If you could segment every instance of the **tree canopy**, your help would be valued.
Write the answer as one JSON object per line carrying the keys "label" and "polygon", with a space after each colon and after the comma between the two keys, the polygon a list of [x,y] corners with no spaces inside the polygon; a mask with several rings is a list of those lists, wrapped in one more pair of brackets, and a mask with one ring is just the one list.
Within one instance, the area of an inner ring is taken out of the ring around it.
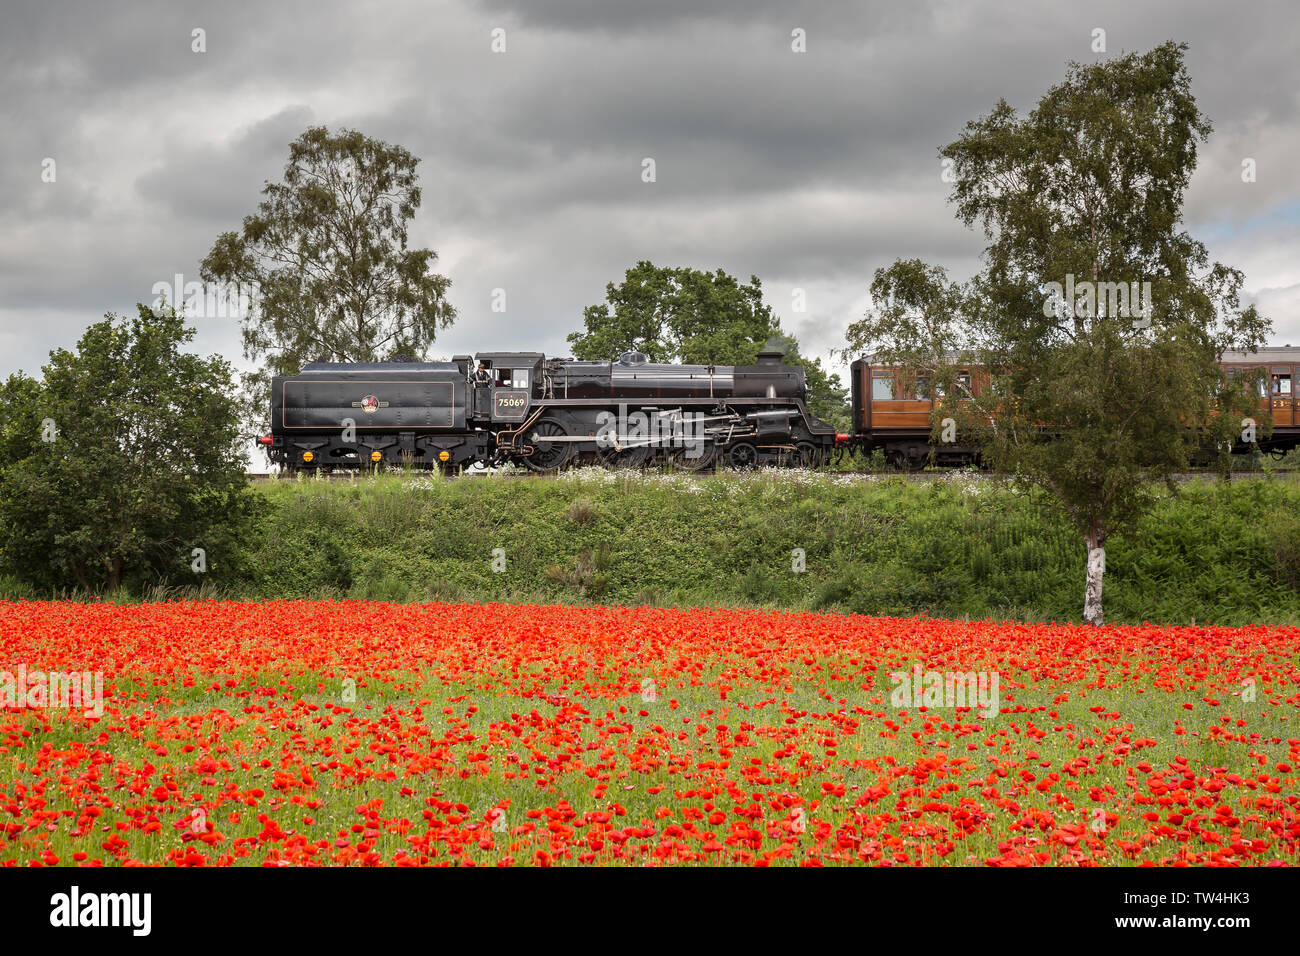
{"label": "tree canopy", "polygon": [[324,127],[312,127],[292,143],[282,183],[266,183],[258,210],[244,219],[241,231],[221,233],[200,267],[203,281],[236,284],[256,291],[248,314],[243,317],[242,335],[245,358],[263,363],[248,381],[261,395],[273,374],[295,374],[309,361],[370,362],[401,355],[424,356],[439,330],[449,325],[457,315],[447,298],[451,280],[431,270],[438,254],[431,249],[408,249],[408,225],[422,201],[416,169],[419,160],[408,151],[347,129],[333,135]]}
{"label": "tree canopy", "polygon": [[826,372],[819,359],[801,356],[797,340],[781,330],[779,319],[763,301],[760,279],[752,275],[747,285],[720,269],[710,273],[686,267],[660,267],[642,260],[626,271],[623,282],[606,286],[606,301],[584,308],[584,329],[567,336],[577,359],[611,360],[628,351],[644,352],[652,361],[707,365],[712,364],[752,365],[769,340],[775,337],[786,351],[785,362],[802,365],[808,377],[810,412],[838,426],[847,422],[846,394],[836,374]]}
{"label": "tree canopy", "polygon": [[74,351],[55,349],[40,381],[18,373],[0,387],[0,505],[0,565],[15,578],[44,589],[72,588],[94,593],[172,583],[201,583],[208,574],[218,579],[233,572],[239,538],[252,514],[228,363],[217,357],[203,358],[182,350],[195,334],[175,311],[142,307],[131,320],[111,315],[87,328]]}
{"label": "tree canopy", "polygon": [[[1160,481],[1168,485],[1198,448],[1232,445],[1254,401],[1239,381],[1229,379],[1216,364],[1226,349],[1252,350],[1263,344],[1270,323],[1239,300],[1242,273],[1208,259],[1206,248],[1182,228],[1182,197],[1211,126],[1196,106],[1183,60],[1185,45],[1170,43],[1093,65],[1070,64],[1065,81],[1051,88],[1025,117],[1002,101],[940,151],[956,177],[951,199],[963,224],[981,229],[988,240],[980,273],[967,283],[951,282],[942,268],[904,259],[875,273],[872,311],[848,329],[848,349],[923,379],[933,400],[935,425],[947,416],[983,447],[986,459],[1059,508],[1081,533],[1089,555],[1084,618],[1100,624],[1105,541],[1148,509]],[[975,367],[987,370],[990,382],[975,396],[960,373]]]}

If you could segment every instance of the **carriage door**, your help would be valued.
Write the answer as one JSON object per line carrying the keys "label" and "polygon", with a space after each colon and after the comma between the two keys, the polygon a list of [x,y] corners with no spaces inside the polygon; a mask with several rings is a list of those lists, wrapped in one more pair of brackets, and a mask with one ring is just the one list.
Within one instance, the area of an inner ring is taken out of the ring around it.
{"label": "carriage door", "polygon": [[1270,371],[1269,381],[1271,414],[1275,426],[1290,426],[1295,424],[1294,389],[1292,369],[1288,367],[1272,367]]}

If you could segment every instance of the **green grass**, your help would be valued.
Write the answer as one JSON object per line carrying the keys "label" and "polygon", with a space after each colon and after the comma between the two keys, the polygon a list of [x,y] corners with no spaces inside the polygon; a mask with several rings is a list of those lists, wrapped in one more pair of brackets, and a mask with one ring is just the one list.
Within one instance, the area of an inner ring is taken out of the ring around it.
{"label": "green grass", "polygon": [[[1084,549],[1080,537],[1051,511],[995,482],[956,472],[930,482],[792,471],[688,476],[589,469],[552,478],[465,477],[453,480],[383,476],[340,482],[289,480],[259,484],[254,491],[267,505],[236,573],[214,574],[203,585],[115,595],[118,601],[224,596],[243,598],[345,598],[404,602],[426,600],[627,605],[768,607],[896,615],[1078,621],[1082,605]],[[1282,624],[1300,622],[1300,478],[1279,476],[1186,484],[1168,495],[1136,530],[1108,542],[1104,600],[1108,620],[1136,623]],[[0,578],[0,598],[43,597],[16,582]]]}
{"label": "green grass", "polygon": [[[255,488],[267,505],[236,579],[202,593],[251,598],[347,598],[390,601],[490,601],[626,605],[771,607],[880,614],[1037,620],[1078,620],[1082,605],[1084,548],[1077,534],[1053,513],[998,483],[958,472],[929,483],[820,473],[768,472],[698,476],[585,470],[551,478],[468,477],[451,480],[381,476],[340,483],[309,480],[267,482]],[[1134,532],[1108,542],[1104,600],[1108,619],[1123,622],[1247,624],[1300,622],[1300,480],[1279,477],[1189,484],[1168,495]],[[117,596],[118,601],[193,596],[191,588]],[[0,597],[37,597],[13,582],[0,581]]]}

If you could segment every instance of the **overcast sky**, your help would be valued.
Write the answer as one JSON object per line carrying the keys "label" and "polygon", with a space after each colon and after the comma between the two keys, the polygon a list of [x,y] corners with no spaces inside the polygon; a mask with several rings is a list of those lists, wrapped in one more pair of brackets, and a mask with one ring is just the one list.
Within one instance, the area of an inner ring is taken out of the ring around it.
{"label": "overcast sky", "polygon": [[[604,287],[640,259],[760,277],[769,303],[810,354],[826,355],[865,308],[872,272],[898,257],[918,256],[963,278],[975,271],[982,241],[953,218],[936,151],[1002,97],[1023,112],[1064,75],[1067,60],[1087,61],[1185,40],[1194,93],[1214,126],[1186,200],[1186,226],[1218,260],[1244,270],[1248,297],[1275,321],[1275,343],[1300,343],[1300,17],[1294,4],[1179,0],[1113,3],[736,0],[428,0],[424,2],[5,2],[0,30],[0,126],[0,373],[38,370],[52,347],[72,347],[84,328],[108,311],[127,312],[179,272],[192,281],[214,238],[255,209],[265,180],[280,180],[291,142],[310,124],[352,128],[405,147],[419,157],[424,200],[411,229],[412,244],[435,249],[461,317],[434,345],[435,356],[502,348],[567,354],[565,335],[580,326],[582,307],[604,300]],[[241,363],[236,319],[199,318],[197,348]],[[507,312],[490,311],[494,288],[506,289]],[[1106,30],[1106,54],[1092,52],[1093,29]],[[1257,182],[1242,183],[1241,163],[1256,160]],[[642,182],[644,158],[655,159],[657,182]],[[806,53],[791,50],[795,29],[806,31]],[[205,30],[206,52],[192,52],[194,29]],[[492,32],[504,29],[506,52],[492,52]],[[806,290],[806,312],[794,311],[794,289]],[[55,182],[42,179],[53,158]]]}

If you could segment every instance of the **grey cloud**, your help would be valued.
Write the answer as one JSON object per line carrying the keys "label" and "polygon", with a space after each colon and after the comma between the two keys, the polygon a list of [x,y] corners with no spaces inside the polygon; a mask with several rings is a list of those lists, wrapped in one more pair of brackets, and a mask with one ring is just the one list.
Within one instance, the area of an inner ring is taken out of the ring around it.
{"label": "grey cloud", "polygon": [[715,0],[705,5],[696,0],[658,0],[643,2],[610,3],[599,0],[483,0],[482,8],[490,13],[514,16],[522,24],[566,32],[616,34],[638,31],[679,35],[694,24],[723,25],[758,22],[768,25],[783,25],[786,37],[795,26],[831,34],[848,29],[866,32],[883,27],[895,31],[910,25],[919,28],[941,12],[948,4],[868,2],[849,4],[818,3],[814,0]]}
{"label": "grey cloud", "polygon": [[[137,177],[134,184],[140,198],[157,205],[157,212],[173,217],[194,220],[210,225],[225,224],[236,230],[244,215],[252,212],[263,182],[279,180],[287,158],[286,145],[313,122],[311,110],[305,106],[294,106],[255,123],[226,147],[217,149],[204,145],[162,144],[167,151],[155,166]],[[260,179],[249,175],[250,168],[261,171]]]}
{"label": "grey cloud", "polygon": [[[39,367],[51,347],[68,345],[106,310],[127,311],[177,271],[193,278],[213,239],[255,209],[264,180],[280,177],[290,141],[311,123],[354,127],[419,155],[424,199],[411,239],[439,250],[461,318],[435,348],[439,353],[524,345],[562,353],[582,310],[639,258],[760,276],[776,311],[810,350],[829,349],[863,304],[873,270],[900,256],[920,256],[964,277],[976,268],[981,240],[953,218],[936,151],[1002,97],[1023,111],[1064,74],[1066,60],[1091,61],[1090,30],[1103,26],[1111,53],[1187,39],[1194,91],[1216,126],[1186,200],[1187,224],[1217,258],[1246,270],[1247,290],[1300,342],[1297,216],[1300,186],[1289,173],[1300,138],[1293,13],[1280,1],[1233,10],[1214,1],[1074,4],[737,0],[580,3],[576,0],[403,0],[362,8],[338,2],[120,3],[20,1],[7,6],[0,35],[0,120],[6,131],[0,177],[0,371]],[[237,324],[203,321],[197,347],[239,357]],[[57,186],[40,183],[40,160],[50,155],[60,163]],[[508,288],[509,312],[491,313],[488,298],[495,287]],[[791,313],[789,289],[808,289],[809,312]],[[1243,156],[1259,159],[1258,182],[1240,183]],[[508,53],[491,53],[489,30],[507,29]],[[806,29],[808,53],[790,51],[790,30]],[[207,53],[189,51],[193,27],[207,30]],[[656,159],[658,182],[640,182],[641,159]]]}

